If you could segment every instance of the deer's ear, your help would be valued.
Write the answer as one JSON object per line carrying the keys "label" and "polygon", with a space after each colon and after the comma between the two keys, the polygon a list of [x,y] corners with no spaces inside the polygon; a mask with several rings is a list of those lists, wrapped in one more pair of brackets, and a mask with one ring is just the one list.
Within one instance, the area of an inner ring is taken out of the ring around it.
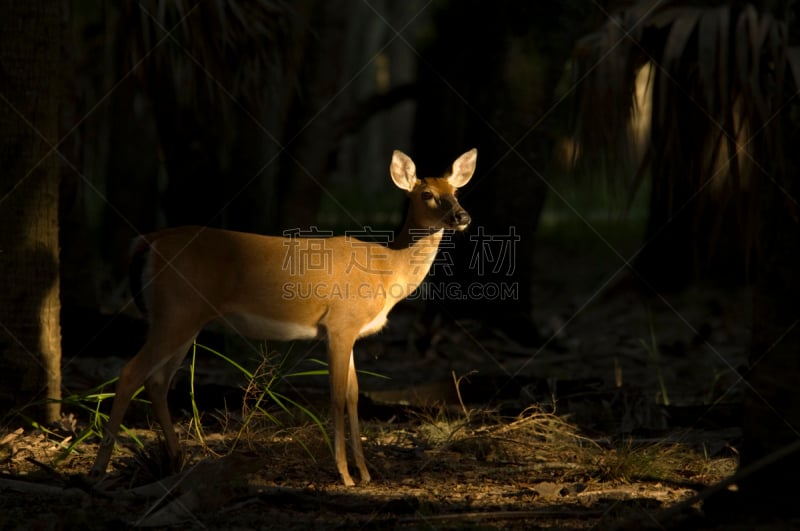
{"label": "deer's ear", "polygon": [[416,183],[417,178],[416,173],[416,167],[411,158],[399,150],[394,150],[392,160],[390,166],[390,173],[393,181],[397,187],[408,192],[412,191]]}
{"label": "deer's ear", "polygon": [[453,187],[460,188],[469,182],[476,168],[477,153],[477,149],[473,148],[473,149],[463,154],[454,161],[451,174],[448,178],[448,181]]}

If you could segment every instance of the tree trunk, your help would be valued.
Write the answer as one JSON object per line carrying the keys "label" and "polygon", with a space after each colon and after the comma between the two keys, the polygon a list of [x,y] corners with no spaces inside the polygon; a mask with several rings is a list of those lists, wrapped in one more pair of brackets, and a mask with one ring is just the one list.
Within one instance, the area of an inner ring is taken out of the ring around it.
{"label": "tree trunk", "polygon": [[[750,372],[747,379],[750,386],[745,400],[744,435],[741,468],[745,468],[758,460],[800,440],[800,396],[797,387],[800,376],[800,287],[800,226],[796,201],[800,174],[794,173],[794,185],[791,179],[785,180],[781,189],[770,185],[763,208],[763,224],[760,241],[763,249],[754,296],[753,317],[753,339],[749,362]],[[798,515],[797,488],[784,488],[786,478],[793,478],[800,475],[800,451],[795,451],[790,456],[757,471],[742,482],[741,490],[750,504],[781,513]]]}
{"label": "tree trunk", "polygon": [[[709,183],[715,169],[698,171],[698,146],[704,145],[707,130],[696,125],[698,119],[697,102],[688,96],[696,72],[688,67],[672,72],[672,81],[678,80],[684,91],[670,91],[665,95],[674,99],[670,101],[675,111],[662,118],[657,111],[652,114],[651,145],[666,146],[670,143],[670,131],[681,130],[680,146],[672,146],[669,155],[659,154],[651,168],[651,185],[648,221],[644,238],[646,244],[636,259],[636,270],[649,288],[660,292],[681,290],[697,281],[722,286],[738,286],[752,280],[752,256],[747,251],[746,229],[741,207],[749,200],[748,190],[732,190]],[[653,87],[653,101],[658,101],[662,96],[660,82],[656,81]]]}
{"label": "tree trunk", "polygon": [[5,1],[0,8],[0,78],[3,82],[0,97],[0,132],[4,138],[0,146],[0,251],[0,275],[3,285],[0,295],[0,413],[22,409],[36,403],[35,411],[25,411],[29,415],[49,422],[58,419],[61,378],[58,216],[59,181],[57,156],[51,147],[59,140],[59,100],[62,88],[57,68],[60,63],[61,3],[40,0],[28,2]]}
{"label": "tree trunk", "polygon": [[298,96],[292,102],[293,106],[286,133],[288,155],[282,157],[282,179],[278,181],[280,201],[278,205],[280,222],[284,228],[306,228],[315,224],[321,199],[328,179],[332,157],[339,146],[339,112],[341,105],[336,101],[341,90],[345,56],[344,50],[348,32],[349,14],[354,8],[350,0],[309,1],[302,13],[309,18],[302,57],[303,67],[299,69]]}
{"label": "tree trunk", "polygon": [[[554,139],[552,108],[555,88],[581,25],[565,23],[572,4],[469,1],[449,2],[436,16],[437,40],[423,55],[419,77],[419,100],[413,152],[420,174],[435,174],[444,170],[444,164],[470,148],[478,147],[478,165],[475,176],[461,194],[461,202],[474,219],[469,236],[448,242],[440,255],[442,267],[435,263],[428,281],[450,286],[456,281],[465,297],[432,301],[447,314],[484,319],[525,345],[539,341],[530,320],[534,238],[547,189],[542,177],[548,174]],[[437,287],[432,292],[450,292]]]}

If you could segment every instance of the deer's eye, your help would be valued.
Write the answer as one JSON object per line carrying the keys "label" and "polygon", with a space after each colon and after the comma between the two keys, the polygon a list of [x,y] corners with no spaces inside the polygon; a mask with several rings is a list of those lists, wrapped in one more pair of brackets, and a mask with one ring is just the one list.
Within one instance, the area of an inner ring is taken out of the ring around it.
{"label": "deer's eye", "polygon": [[430,200],[433,198],[433,194],[431,192],[427,191],[423,191],[422,193],[421,191],[421,198],[426,201]]}

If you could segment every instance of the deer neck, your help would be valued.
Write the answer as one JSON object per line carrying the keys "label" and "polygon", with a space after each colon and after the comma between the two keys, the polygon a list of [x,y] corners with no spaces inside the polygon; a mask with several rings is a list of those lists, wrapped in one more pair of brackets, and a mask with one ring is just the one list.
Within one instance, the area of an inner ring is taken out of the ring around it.
{"label": "deer neck", "polygon": [[443,229],[422,229],[407,220],[403,227],[398,233],[393,241],[389,243],[389,248],[396,252],[401,258],[396,262],[403,264],[407,269],[404,276],[407,283],[415,286],[421,283],[427,275],[436,256],[444,231]]}

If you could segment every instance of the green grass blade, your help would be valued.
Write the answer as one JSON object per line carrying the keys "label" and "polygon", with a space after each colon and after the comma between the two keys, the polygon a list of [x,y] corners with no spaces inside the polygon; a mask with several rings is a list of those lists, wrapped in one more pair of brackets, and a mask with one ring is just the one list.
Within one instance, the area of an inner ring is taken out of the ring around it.
{"label": "green grass blade", "polygon": [[249,379],[253,379],[253,373],[249,371],[240,364],[231,358],[220,352],[216,350],[201,344],[195,343],[196,347],[198,347],[209,352],[222,359],[239,370],[241,372]]}

